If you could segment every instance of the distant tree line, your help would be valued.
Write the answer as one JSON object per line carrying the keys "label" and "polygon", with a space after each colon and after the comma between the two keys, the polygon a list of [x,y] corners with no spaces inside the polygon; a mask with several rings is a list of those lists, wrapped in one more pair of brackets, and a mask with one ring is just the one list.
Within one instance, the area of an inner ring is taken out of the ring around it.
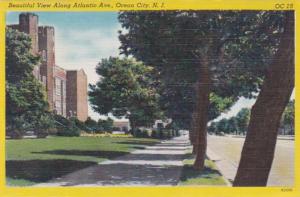
{"label": "distant tree line", "polygon": [[[213,134],[220,135],[226,134],[245,135],[247,131],[250,118],[250,114],[251,112],[249,108],[243,108],[236,114],[238,115],[228,118],[224,118],[218,121],[215,121],[211,122],[207,129],[208,129],[208,132]],[[295,115],[294,106],[294,100],[291,100],[286,107],[282,115],[278,132],[283,135],[294,135],[294,119]]]}
{"label": "distant tree line", "polygon": [[246,108],[242,108],[237,114],[237,115],[227,119],[225,118],[222,119],[216,122],[212,122],[208,128],[208,132],[216,134],[237,134],[235,135],[241,134],[245,135],[249,123],[250,117],[250,109]]}
{"label": "distant tree line", "polygon": [[286,107],[284,111],[281,119],[280,128],[280,134],[287,135],[294,135],[295,133],[295,100],[291,100]]}

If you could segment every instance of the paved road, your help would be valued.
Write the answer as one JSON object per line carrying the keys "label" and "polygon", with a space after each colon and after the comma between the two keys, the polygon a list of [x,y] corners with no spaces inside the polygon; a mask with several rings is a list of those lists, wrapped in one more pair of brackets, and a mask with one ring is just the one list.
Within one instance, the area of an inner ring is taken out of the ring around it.
{"label": "paved road", "polygon": [[182,136],[164,141],[153,146],[146,146],[142,149],[134,151],[129,154],[119,157],[113,160],[109,160],[102,162],[97,165],[86,168],[69,174],[46,183],[35,185],[38,186],[90,186],[133,185],[176,185],[179,181],[182,169],[183,163],[182,161],[185,159],[186,150],[190,147],[188,136]]}
{"label": "paved road", "polygon": [[[218,167],[222,173],[227,179],[232,180],[234,179],[237,169],[240,158],[240,155],[244,141],[244,138],[231,137],[219,136],[214,136],[210,135],[212,136],[208,136],[208,153],[216,163]],[[294,140],[282,140],[278,139],[275,152],[275,156],[271,170],[268,182],[268,186],[293,186],[294,182]]]}

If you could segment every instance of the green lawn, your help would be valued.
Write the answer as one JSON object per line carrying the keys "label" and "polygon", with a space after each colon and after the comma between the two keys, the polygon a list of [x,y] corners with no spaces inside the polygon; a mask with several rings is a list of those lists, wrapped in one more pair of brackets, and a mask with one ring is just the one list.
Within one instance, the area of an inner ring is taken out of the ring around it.
{"label": "green lawn", "polygon": [[132,138],[98,137],[50,137],[45,139],[33,139],[11,140],[6,140],[6,166],[7,184],[13,186],[26,186],[48,181],[52,179],[95,164],[102,161],[124,155],[135,149],[142,149],[144,145],[152,145],[159,141],[154,139]]}
{"label": "green lawn", "polygon": [[213,185],[226,186],[226,183],[223,177],[219,172],[216,166],[213,161],[206,159],[205,162],[205,169],[201,171],[195,170],[193,167],[194,159],[192,155],[191,155],[189,159],[184,160],[184,165],[180,180],[179,185]]}

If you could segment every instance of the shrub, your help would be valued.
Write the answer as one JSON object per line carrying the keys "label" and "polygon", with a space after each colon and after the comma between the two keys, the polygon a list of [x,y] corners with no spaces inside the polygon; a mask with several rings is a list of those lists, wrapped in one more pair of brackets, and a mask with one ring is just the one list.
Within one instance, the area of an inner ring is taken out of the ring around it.
{"label": "shrub", "polygon": [[148,132],[148,130],[144,129],[141,131],[141,137],[145,138],[149,138],[150,136]]}
{"label": "shrub", "polygon": [[169,139],[170,138],[173,136],[172,133],[172,131],[168,129],[166,129],[165,132],[165,137]]}
{"label": "shrub", "polygon": [[71,137],[76,136],[80,136],[80,129],[75,126],[69,126],[67,127],[63,127],[58,129],[57,134],[59,136],[66,136]]}
{"label": "shrub", "polygon": [[[94,132],[97,134],[104,134],[106,132],[102,130],[98,130]],[[108,132],[106,133],[113,133],[110,131]]]}
{"label": "shrub", "polygon": [[76,136],[80,136],[80,130],[76,125],[75,119],[71,119],[69,120],[61,116],[56,115],[56,123],[57,135],[60,136],[70,136],[68,137]]}
{"label": "shrub", "polygon": [[153,137],[154,139],[153,133],[154,132],[149,129],[145,129],[137,128],[135,129],[131,129],[129,132],[132,136],[140,138],[148,138]]}
{"label": "shrub", "polygon": [[90,132],[92,131],[86,126],[85,122],[83,122],[79,120],[76,118],[74,118],[75,123],[76,127],[77,127],[81,130],[89,133]]}
{"label": "shrub", "polygon": [[15,131],[10,131],[6,134],[9,136],[13,139],[22,139],[24,135],[24,132],[19,130],[13,130]]}
{"label": "shrub", "polygon": [[30,124],[25,120],[24,116],[18,116],[20,117],[15,117],[10,121],[7,123],[6,127],[7,135],[9,136],[13,139],[19,139],[23,138],[24,135],[26,131],[30,126]]}
{"label": "shrub", "polygon": [[151,135],[152,138],[157,138],[158,133],[157,130],[152,130]]}
{"label": "shrub", "polygon": [[34,126],[34,132],[38,139],[39,138],[43,138],[47,137],[49,133],[49,129],[54,127],[54,120],[51,114],[44,114],[37,120],[35,125]]}

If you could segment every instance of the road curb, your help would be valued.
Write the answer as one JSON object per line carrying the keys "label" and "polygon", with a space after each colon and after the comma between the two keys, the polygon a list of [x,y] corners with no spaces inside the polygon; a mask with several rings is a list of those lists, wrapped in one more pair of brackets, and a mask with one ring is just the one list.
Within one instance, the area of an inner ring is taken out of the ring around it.
{"label": "road curb", "polygon": [[221,160],[220,156],[219,158],[219,155],[216,154],[207,147],[206,155],[208,159],[214,162],[216,166],[218,171],[221,173],[223,178],[226,183],[227,186],[232,186],[232,184],[229,180],[228,177],[225,176],[221,169],[220,170],[218,163],[216,162]]}

